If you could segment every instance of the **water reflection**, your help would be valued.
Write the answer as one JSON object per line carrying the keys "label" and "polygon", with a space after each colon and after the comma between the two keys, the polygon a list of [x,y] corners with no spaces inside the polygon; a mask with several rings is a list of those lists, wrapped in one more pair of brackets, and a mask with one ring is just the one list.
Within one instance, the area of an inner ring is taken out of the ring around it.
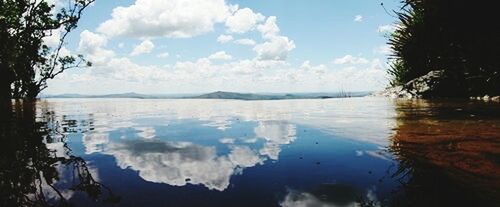
{"label": "water reflection", "polygon": [[381,204],[378,200],[375,194],[375,188],[366,189],[366,192],[360,192],[356,189],[349,185],[339,184],[324,184],[319,186],[311,192],[300,192],[292,190],[288,193],[280,204],[282,207],[355,207],[359,206],[372,207],[381,206]]}
{"label": "water reflection", "polygon": [[87,165],[86,161],[79,157],[73,155],[65,142],[66,138],[62,131],[67,132],[67,126],[74,125],[74,120],[64,119],[57,122],[55,113],[46,107],[37,110],[36,104],[30,103],[16,102],[12,105],[2,105],[0,125],[0,206],[65,206],[70,204],[72,198],[77,194],[85,193],[92,200],[115,203],[121,199],[114,195],[110,189],[101,183],[95,175],[96,169]]}
{"label": "water reflection", "polygon": [[126,140],[128,141],[116,142],[111,143],[105,153],[112,155],[116,158],[118,166],[124,169],[128,167],[138,171],[140,176],[144,179],[151,182],[164,183],[175,186],[183,186],[188,183],[195,184],[202,184],[208,188],[222,191],[229,186],[230,176],[240,169],[253,166],[262,162],[262,158],[249,148],[242,146],[234,146],[228,156],[217,156],[215,148],[198,145],[187,142],[166,142],[158,140]]}
{"label": "water reflection", "polygon": [[416,101],[401,101],[397,103],[398,121],[397,133],[392,137],[391,150],[395,155],[400,167],[393,176],[403,182],[399,198],[394,199],[395,205],[402,206],[495,206],[500,200],[500,115],[500,105],[493,103],[476,102],[430,101],[420,100]]}
{"label": "water reflection", "polygon": [[262,155],[268,156],[269,158],[274,160],[278,160],[278,157],[281,150],[281,145],[291,144],[296,138],[296,129],[295,125],[288,123],[285,121],[261,121],[256,128],[255,126],[254,132],[257,138],[261,138],[266,141],[263,148],[258,151]]}
{"label": "water reflection", "polygon": [[[266,101],[195,100],[71,99],[42,101],[29,111],[20,103],[2,123],[2,136],[0,172],[2,183],[2,197],[8,197],[7,204],[25,204],[33,200],[55,204],[75,201],[85,206],[99,206],[105,201],[116,197],[102,183],[106,183],[123,196],[119,206],[155,206],[167,204],[173,206],[463,206],[494,206],[499,200],[499,179],[500,105],[486,103],[443,101],[397,101],[373,98],[355,98],[351,99]],[[99,202],[88,202],[83,195],[88,195]],[[29,177],[18,178],[18,174]]]}

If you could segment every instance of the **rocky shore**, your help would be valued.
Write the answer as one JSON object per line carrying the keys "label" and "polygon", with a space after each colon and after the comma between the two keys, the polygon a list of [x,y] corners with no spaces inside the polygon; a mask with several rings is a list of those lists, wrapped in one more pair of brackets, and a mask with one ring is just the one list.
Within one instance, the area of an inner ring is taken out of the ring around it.
{"label": "rocky shore", "polygon": [[[388,87],[385,90],[373,93],[372,96],[382,97],[399,98],[409,99],[416,98],[429,98],[444,97],[443,95],[447,90],[443,88],[448,88],[453,87],[446,78],[443,70],[435,70],[437,71],[432,71],[425,75],[418,78],[412,80],[405,84],[401,86]],[[485,95],[483,96],[478,96],[468,97],[472,100],[492,101],[496,102],[500,102],[500,96],[495,96]]]}

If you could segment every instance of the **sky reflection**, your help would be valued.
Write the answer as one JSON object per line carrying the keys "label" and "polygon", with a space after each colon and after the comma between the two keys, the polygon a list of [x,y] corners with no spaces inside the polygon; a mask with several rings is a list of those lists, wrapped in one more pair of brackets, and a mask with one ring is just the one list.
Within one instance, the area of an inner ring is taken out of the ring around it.
{"label": "sky reflection", "polygon": [[[82,130],[82,143],[86,154],[98,153],[113,156],[121,169],[134,169],[142,179],[151,182],[168,184],[174,186],[183,186],[187,184],[200,184],[209,189],[224,191],[230,184],[231,176],[244,173],[244,169],[262,164],[267,160],[278,160],[283,146],[293,143],[297,137],[297,124],[309,127],[333,135],[375,144],[382,146],[387,142],[386,138],[391,132],[389,126],[394,125],[387,116],[392,115],[391,106],[378,99],[366,99],[362,101],[345,99],[273,101],[199,100],[144,100],[128,99],[121,101],[102,99],[89,100],[67,99],[50,99],[51,105],[67,117],[74,117],[83,122],[92,119],[91,123]],[[202,139],[209,133],[199,133],[192,137],[178,137],[186,134],[189,129],[189,123],[205,130],[213,129],[220,132],[212,132],[214,138]],[[367,115],[367,110],[383,113],[383,119],[376,115]],[[388,159],[374,152],[368,151],[364,153],[383,159]],[[89,117],[80,117],[85,113]],[[243,127],[242,131],[237,129]]]}
{"label": "sky reflection", "polygon": [[2,157],[0,191],[13,199],[7,201],[19,204],[31,201],[54,204],[78,204],[75,206],[104,206],[108,203],[117,203],[121,206],[236,206],[379,206],[425,206],[438,203],[442,206],[456,206],[460,204],[488,206],[498,200],[498,167],[499,106],[492,103],[436,101],[398,101],[366,97],[362,98],[319,100],[252,101],[216,100],[67,99],[51,99],[31,104],[16,103],[14,113],[1,123]]}

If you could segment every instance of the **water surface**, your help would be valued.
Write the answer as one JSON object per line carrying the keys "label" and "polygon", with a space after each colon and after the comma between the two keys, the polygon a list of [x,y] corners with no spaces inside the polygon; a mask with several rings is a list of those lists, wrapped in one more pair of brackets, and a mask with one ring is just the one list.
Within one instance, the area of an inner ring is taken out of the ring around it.
{"label": "water surface", "polygon": [[472,206],[476,205],[493,206],[499,201],[500,171],[500,105],[494,103],[447,101],[398,101],[382,98],[350,98],[344,99],[259,101],[213,100],[73,99],[46,99],[33,104],[15,102],[11,113],[3,117],[0,174],[2,195],[5,204],[34,204],[88,206]]}

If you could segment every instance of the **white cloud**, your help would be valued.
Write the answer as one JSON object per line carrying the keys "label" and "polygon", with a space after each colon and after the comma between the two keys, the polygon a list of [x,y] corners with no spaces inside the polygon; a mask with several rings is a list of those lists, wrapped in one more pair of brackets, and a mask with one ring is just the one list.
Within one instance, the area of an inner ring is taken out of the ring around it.
{"label": "white cloud", "polygon": [[357,22],[362,22],[363,20],[363,16],[361,15],[357,15],[354,17],[354,21]]}
{"label": "white cloud", "polygon": [[84,30],[80,35],[79,50],[85,52],[87,52],[95,50],[96,48],[100,48],[104,47],[107,43],[107,39],[105,36],[98,34],[93,33],[87,30]]}
{"label": "white cloud", "polygon": [[[116,93],[132,91],[144,93],[154,93],[160,88],[165,88],[165,92],[194,93],[219,90],[249,92],[329,92],[341,90],[348,91],[367,91],[383,89],[387,83],[386,65],[378,59],[369,60],[370,64],[344,65],[335,65],[327,66],[320,64],[316,66],[307,61],[299,67],[295,67],[284,61],[252,59],[235,60],[216,63],[207,58],[203,58],[193,61],[178,61],[172,65],[159,66],[143,65],[137,64],[126,58],[113,58],[105,64],[85,70],[83,74],[76,74],[66,73],[52,81],[48,93]],[[222,120],[220,126],[228,127]],[[98,82],[104,84],[88,84]],[[73,87],[61,87],[69,85]]]}
{"label": "white cloud", "polygon": [[165,58],[169,57],[169,53],[167,52],[163,52],[165,53],[161,53],[156,56],[159,58]]}
{"label": "white cloud", "polygon": [[258,26],[258,29],[264,39],[266,39],[266,42],[256,45],[253,49],[257,54],[257,58],[261,60],[276,60],[281,61],[286,60],[289,52],[295,48],[294,41],[285,36],[281,36],[277,33],[280,31],[276,23],[276,16],[269,16],[264,24]]}
{"label": "white cloud", "polygon": [[163,0],[136,0],[133,5],[126,7],[116,7],[111,14],[112,18],[104,22],[98,27],[97,31],[110,36],[144,37],[142,38],[155,37],[162,37],[185,38],[202,34],[213,30],[214,24],[224,22],[228,16],[230,16],[235,7],[227,4],[224,0],[171,0],[167,1]]}
{"label": "white cloud", "polygon": [[115,56],[115,53],[111,50],[104,49],[107,43],[107,38],[104,36],[99,34],[93,33],[87,30],[80,33],[80,39],[78,49],[79,51],[84,53],[87,59],[93,63],[93,65],[98,66],[104,64],[108,61]]}
{"label": "white cloud", "polygon": [[227,144],[234,144],[235,140],[236,139],[230,138],[223,138],[219,140],[220,143]]}
{"label": "white cloud", "polygon": [[394,32],[396,30],[397,26],[393,24],[389,24],[387,25],[382,25],[378,27],[377,31],[380,33],[381,33],[385,34]]}
{"label": "white cloud", "polygon": [[389,55],[393,53],[392,49],[390,45],[386,44],[387,45],[382,45],[376,48],[374,51],[376,54]]}
{"label": "white cloud", "polygon": [[231,35],[223,35],[223,34],[219,36],[218,35],[217,42],[222,43],[226,43],[234,39],[233,38]]}
{"label": "white cloud", "polygon": [[228,60],[232,59],[232,56],[228,54],[224,51],[218,51],[218,52],[211,54],[208,58],[212,60]]}
{"label": "white cloud", "polygon": [[149,53],[154,49],[155,45],[149,40],[145,40],[142,42],[134,48],[130,55],[132,56],[136,56],[141,54],[145,54]]}
{"label": "white cloud", "polygon": [[276,23],[277,19],[275,16],[271,16],[269,17],[268,17],[265,23],[258,26],[257,28],[260,33],[261,31],[262,36],[266,38],[273,37],[271,36],[276,36],[279,32],[280,30]]}
{"label": "white cloud", "polygon": [[60,41],[60,37],[61,31],[60,29],[55,29],[57,30],[51,30],[46,34],[50,34],[50,35],[43,38],[43,43],[49,47],[53,48],[59,45]]}
{"label": "white cloud", "polygon": [[354,65],[359,64],[366,64],[370,62],[366,59],[361,57],[355,57],[351,55],[345,55],[345,56],[340,58],[336,58],[333,62],[335,64],[343,65],[344,64],[350,64]]}
{"label": "white cloud", "polygon": [[228,17],[225,23],[226,27],[228,28],[228,32],[235,33],[244,33],[254,29],[257,23],[263,21],[265,18],[262,14],[258,13],[254,13],[251,9],[247,8],[243,8],[236,11],[232,16]]}
{"label": "white cloud", "polygon": [[288,39],[288,37],[282,36],[274,36],[270,38],[269,39],[269,40],[261,44],[256,45],[253,49],[257,54],[257,58],[263,60],[286,60],[289,52],[295,48],[295,45],[293,41]]}
{"label": "white cloud", "polygon": [[256,42],[252,39],[245,38],[243,39],[239,39],[234,41],[235,44],[245,45],[249,45],[251,46],[256,44]]}

